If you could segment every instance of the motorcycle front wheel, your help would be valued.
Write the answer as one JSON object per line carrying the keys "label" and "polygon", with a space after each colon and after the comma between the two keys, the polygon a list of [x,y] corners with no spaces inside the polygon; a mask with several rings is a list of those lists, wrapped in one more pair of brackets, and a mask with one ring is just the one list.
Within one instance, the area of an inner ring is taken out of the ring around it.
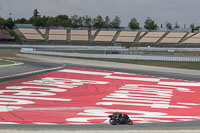
{"label": "motorcycle front wheel", "polygon": [[110,119],[109,122],[111,125],[117,125],[118,121],[114,119]]}

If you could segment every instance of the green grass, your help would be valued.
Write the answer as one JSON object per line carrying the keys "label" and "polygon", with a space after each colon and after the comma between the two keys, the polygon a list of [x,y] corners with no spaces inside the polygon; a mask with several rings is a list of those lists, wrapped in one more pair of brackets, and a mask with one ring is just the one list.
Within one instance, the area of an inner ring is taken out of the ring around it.
{"label": "green grass", "polygon": [[21,48],[0,48],[0,51],[20,51]]}
{"label": "green grass", "polygon": [[1,60],[0,58],[0,66],[3,65],[8,65],[15,64],[15,62],[5,60]]}

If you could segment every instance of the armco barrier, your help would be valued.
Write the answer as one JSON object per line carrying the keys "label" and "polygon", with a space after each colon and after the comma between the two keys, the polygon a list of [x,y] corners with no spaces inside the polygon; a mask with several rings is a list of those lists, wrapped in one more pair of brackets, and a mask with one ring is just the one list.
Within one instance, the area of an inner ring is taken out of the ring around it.
{"label": "armco barrier", "polygon": [[54,52],[41,51],[37,51],[33,49],[26,48],[22,48],[21,51],[23,53],[33,54],[48,55],[60,56],[75,57],[80,57],[91,58],[95,58],[118,59],[125,59],[142,60],[146,60],[163,61],[167,61],[184,62],[200,62],[200,57],[182,57],[166,56],[153,56],[137,55],[131,55],[115,54],[91,54],[75,53],[70,53]]}
{"label": "armco barrier", "polygon": [[81,46],[65,45],[67,46],[59,45],[15,45],[11,44],[13,45],[7,44],[0,44],[0,48],[32,48],[46,50],[78,50],[76,51],[81,50],[101,50],[116,51],[116,50],[119,51],[126,51],[129,49],[125,49],[121,47],[117,46],[105,46],[107,47],[103,46]]}
{"label": "armco barrier", "polygon": [[[65,45],[29,45],[25,44],[21,45],[9,44],[0,44],[0,48],[35,48],[35,49],[39,48],[37,49],[56,50],[54,49],[58,50],[62,49],[63,50],[111,50],[115,51],[113,50],[117,50],[126,51],[131,49],[126,49],[119,46],[81,46]],[[163,51],[167,52],[178,51],[200,51],[200,48],[165,48],[149,47],[138,47],[137,50],[146,51]]]}

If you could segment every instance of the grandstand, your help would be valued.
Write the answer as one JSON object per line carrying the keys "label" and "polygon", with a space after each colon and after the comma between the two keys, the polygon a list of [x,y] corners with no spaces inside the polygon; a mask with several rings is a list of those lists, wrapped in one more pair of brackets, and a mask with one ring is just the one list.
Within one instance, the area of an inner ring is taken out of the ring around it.
{"label": "grandstand", "polygon": [[67,41],[67,30],[62,30],[54,29],[50,29],[49,31],[49,35],[48,40],[53,41]]}
{"label": "grandstand", "polygon": [[126,45],[135,46],[135,45],[140,46],[140,45],[165,46],[170,46],[170,44],[173,44],[173,46],[177,45],[178,46],[184,45],[185,46],[189,44],[191,44],[188,46],[196,46],[200,44],[200,33],[196,33],[176,32],[142,32],[126,31],[122,31],[92,30],[68,29],[70,30],[62,29],[47,29],[41,28],[43,29],[25,28],[18,28],[17,32],[15,33],[19,34],[24,43],[28,42],[27,43],[36,41],[42,44],[80,44],[78,45],[83,44],[80,42],[84,42],[84,44],[91,45],[114,45],[114,43],[118,43]]}
{"label": "grandstand", "polygon": [[148,32],[147,34],[143,33],[144,37],[141,38],[141,40],[139,40],[139,43],[157,43],[161,38],[162,37],[167,33],[165,32]]}
{"label": "grandstand", "polygon": [[100,31],[96,37],[95,36],[94,42],[112,42],[112,41],[114,37],[117,32],[118,31]]}
{"label": "grandstand", "polygon": [[71,30],[71,41],[88,41],[89,39],[88,34],[88,30]]}
{"label": "grandstand", "polygon": [[122,31],[121,31],[117,39],[116,38],[116,42],[134,42],[135,39],[138,33],[139,32]]}
{"label": "grandstand", "polygon": [[38,30],[42,33],[41,34],[45,35],[47,30],[45,29],[40,29]]}
{"label": "grandstand", "polygon": [[187,35],[187,33],[185,32],[175,33],[177,32],[171,32],[169,33],[168,33],[166,37],[165,37],[159,42],[161,43],[174,44],[178,44],[183,38],[183,37]]}
{"label": "grandstand", "polygon": [[147,32],[141,32],[140,34],[140,38],[141,37]]}
{"label": "grandstand", "polygon": [[183,32],[179,33],[177,33],[173,32],[175,33],[171,32],[169,33],[168,33],[166,37],[165,37],[159,42],[162,43],[173,44],[177,44],[182,40],[184,36],[186,36],[187,33]]}
{"label": "grandstand", "polygon": [[186,40],[181,43],[186,44],[200,44],[200,33],[196,33],[198,34],[192,34],[194,35],[191,34]]}
{"label": "grandstand", "polygon": [[91,30],[91,35],[94,36],[96,32],[96,30]]}
{"label": "grandstand", "polygon": [[25,39],[30,40],[44,40],[44,39],[39,33],[36,29],[30,28],[18,28],[18,29],[25,38]]}

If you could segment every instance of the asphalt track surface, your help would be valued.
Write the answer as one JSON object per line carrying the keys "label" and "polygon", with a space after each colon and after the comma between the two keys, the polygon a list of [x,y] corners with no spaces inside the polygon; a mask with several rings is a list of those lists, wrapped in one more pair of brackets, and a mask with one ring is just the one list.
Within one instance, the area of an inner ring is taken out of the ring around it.
{"label": "asphalt track surface", "polygon": [[[200,121],[192,121],[188,122],[177,122],[153,123],[143,124],[137,123],[131,126],[125,125],[112,126],[110,125],[80,125],[11,125],[7,124],[3,125],[0,125],[0,129],[3,130],[3,129],[18,130],[52,130],[50,129],[57,130],[72,130],[70,131],[79,130],[170,130],[191,129],[200,129]],[[49,68],[53,68],[63,66],[63,64],[58,64],[54,63],[33,61],[19,60],[14,60],[23,63],[22,65],[15,66],[11,66],[6,68],[2,67],[0,69],[0,77],[8,76],[33,71],[41,70]],[[96,69],[113,71],[129,73],[145,75],[149,75],[154,76],[167,78],[180,79],[184,80],[200,82],[200,76],[184,75],[179,74],[179,75],[175,74],[146,71],[132,70],[115,69],[98,67],[84,66],[79,66],[70,64],[66,64],[67,68],[79,67],[84,68],[89,68]]]}
{"label": "asphalt track surface", "polygon": [[10,76],[14,76],[15,75],[29,72],[33,72],[47,69],[54,68],[62,66],[64,66],[63,64],[53,63],[47,62],[37,61],[21,60],[10,59],[8,60],[19,62],[17,63],[21,63],[19,65],[9,66],[4,67],[0,67],[0,77]]}

